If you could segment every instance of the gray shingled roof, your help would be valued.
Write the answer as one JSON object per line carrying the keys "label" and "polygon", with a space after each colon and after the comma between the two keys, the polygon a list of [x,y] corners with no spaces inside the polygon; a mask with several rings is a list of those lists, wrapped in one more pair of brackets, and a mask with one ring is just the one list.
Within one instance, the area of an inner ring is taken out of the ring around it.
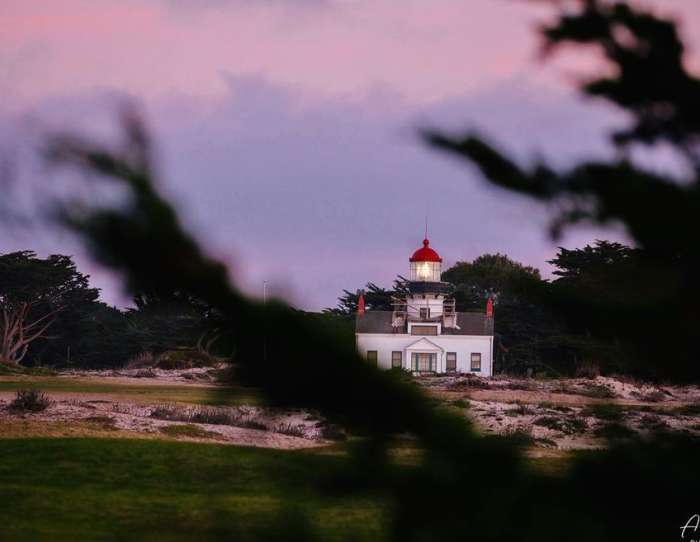
{"label": "gray shingled roof", "polygon": [[[473,312],[457,312],[457,323],[460,328],[443,328],[442,333],[446,335],[493,335],[493,319],[488,322],[485,314]],[[391,325],[392,319],[392,311],[367,311],[364,315],[356,317],[356,333],[393,333],[397,332]],[[405,327],[398,332],[406,333]]]}

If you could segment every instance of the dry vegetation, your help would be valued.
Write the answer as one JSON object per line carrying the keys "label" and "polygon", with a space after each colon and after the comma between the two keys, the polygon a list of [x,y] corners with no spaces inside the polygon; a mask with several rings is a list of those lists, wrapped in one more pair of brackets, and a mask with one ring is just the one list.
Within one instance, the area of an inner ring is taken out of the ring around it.
{"label": "dry vegetation", "polygon": [[[264,407],[250,390],[230,401],[239,391],[204,382],[212,368],[196,367],[174,370],[147,367],[104,372],[72,373],[55,376],[0,377],[0,411],[0,425],[4,434],[11,436],[18,431],[17,421],[22,419],[24,434],[42,434],[42,427],[51,435],[80,434],[112,437],[139,435],[149,438],[165,438],[207,440],[240,445],[291,449],[316,447],[347,438],[343,430],[327,423],[316,414],[302,411],[285,411]],[[680,432],[700,436],[700,390],[694,386],[657,386],[624,378],[528,379],[500,377],[485,379],[472,376],[423,377],[417,381],[441,403],[457,410],[474,421],[479,431],[504,437],[533,448],[563,451],[603,447],[611,440],[639,438],[658,432]],[[17,391],[16,386],[26,387],[31,384],[42,387],[46,393],[30,389]]]}
{"label": "dry vegetation", "polygon": [[531,379],[496,377],[490,380],[472,376],[440,376],[418,380],[432,395],[463,411],[483,433],[499,435],[533,447],[566,450],[588,449],[606,446],[611,441],[645,437],[657,432],[677,432],[700,437],[700,389],[696,386],[655,385],[623,377],[608,378],[604,377],[565,379]]}

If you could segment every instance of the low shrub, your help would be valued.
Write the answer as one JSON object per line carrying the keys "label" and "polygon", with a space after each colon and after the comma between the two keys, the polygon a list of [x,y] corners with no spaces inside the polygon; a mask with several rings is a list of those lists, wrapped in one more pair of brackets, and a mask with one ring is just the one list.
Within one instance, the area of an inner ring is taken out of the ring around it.
{"label": "low shrub", "polygon": [[234,365],[229,364],[219,369],[210,369],[207,373],[213,380],[222,383],[229,383],[236,382],[236,369]]}
{"label": "low shrub", "polygon": [[550,448],[558,448],[557,442],[553,440],[548,438],[536,438],[534,442],[538,445],[543,447]]}
{"label": "low shrub", "polygon": [[606,399],[616,398],[616,394],[610,389],[606,386],[599,384],[591,384],[587,383],[582,385],[577,394],[593,398]]}
{"label": "low shrub", "polygon": [[303,425],[285,424],[281,424],[274,428],[274,432],[291,436],[302,438],[306,437],[305,427]]}
{"label": "low shrub", "polygon": [[40,412],[49,407],[52,403],[49,397],[38,389],[21,389],[16,392],[15,398],[9,405],[9,410],[13,412]]}
{"label": "low shrub", "polygon": [[188,369],[198,367],[209,367],[217,365],[222,361],[220,359],[200,351],[192,349],[184,349],[180,350],[172,350],[164,352],[158,355],[156,359],[155,366],[161,369],[167,370]]}
{"label": "low shrub", "polygon": [[532,427],[512,426],[507,428],[498,436],[507,440],[510,445],[521,447],[525,446],[529,446],[535,443],[535,440],[532,435]]}
{"label": "low shrub", "polygon": [[595,404],[585,407],[581,412],[581,416],[594,417],[602,420],[618,422],[624,418],[624,412],[621,406],[619,405],[608,403],[602,404]]}
{"label": "low shrub", "polygon": [[639,428],[647,431],[654,432],[661,432],[667,430],[669,427],[668,423],[656,416],[650,415],[645,415],[640,418],[639,423]]}
{"label": "low shrub", "polygon": [[133,376],[136,378],[154,378],[158,375],[157,374],[152,368],[148,368],[146,369],[142,369],[137,371]]}
{"label": "low shrub", "polygon": [[153,409],[149,415],[151,417],[157,419],[172,421],[189,421],[189,415],[185,412],[177,407],[167,406],[158,406]]}
{"label": "low shrub", "polygon": [[636,435],[635,431],[624,425],[617,423],[609,423],[599,427],[594,430],[594,435],[599,438],[603,438],[607,440],[618,440],[634,438]]}
{"label": "low shrub", "polygon": [[577,366],[575,370],[575,377],[580,378],[593,379],[600,376],[600,368],[598,364],[593,362],[584,362]]}
{"label": "low shrub", "polygon": [[693,404],[685,405],[676,409],[675,412],[678,414],[688,416],[696,416],[700,415],[700,403],[695,403]]}
{"label": "low shrub", "polygon": [[502,388],[506,389],[518,391],[531,391],[535,389],[535,387],[532,383],[526,382],[514,382],[509,382]]}
{"label": "low shrub", "polygon": [[236,425],[240,418],[232,413],[220,409],[212,408],[201,408],[191,413],[189,421],[196,423],[204,423],[218,425]]}
{"label": "low shrub", "polygon": [[343,429],[339,426],[334,424],[325,423],[321,426],[320,435],[319,433],[320,438],[326,440],[339,441],[343,441],[347,440],[347,435]]}
{"label": "low shrub", "polygon": [[666,393],[660,390],[655,390],[650,392],[644,393],[637,392],[635,391],[631,392],[631,396],[638,400],[645,402],[660,402],[666,400]]}
{"label": "low shrub", "polygon": [[530,407],[520,402],[516,402],[516,407],[511,409],[505,410],[503,414],[510,417],[516,417],[521,416],[532,415],[536,412]]}
{"label": "low shrub", "polygon": [[460,388],[483,389],[489,389],[490,385],[488,381],[480,377],[472,375],[465,375],[457,380],[449,384],[449,388]]}
{"label": "low shrub", "polygon": [[253,429],[267,430],[268,427],[247,413],[227,410],[222,408],[208,407],[203,407],[192,409],[187,409],[176,406],[162,405],[154,408],[151,412],[149,416],[153,418],[170,421],[179,421],[191,423],[218,425],[225,425]]}
{"label": "low shrub", "polygon": [[584,419],[572,417],[562,418],[554,416],[543,416],[533,420],[533,425],[544,427],[553,430],[561,432],[568,435],[584,432],[587,428],[586,422]]}
{"label": "low shrub", "polygon": [[153,353],[149,351],[145,351],[138,354],[129,359],[126,363],[125,368],[130,369],[139,369],[143,368],[152,367],[155,365],[155,357]]}
{"label": "low shrub", "polygon": [[267,426],[255,419],[249,418],[241,421],[240,423],[236,424],[236,426],[249,429],[262,430],[266,431],[268,428]]}
{"label": "low shrub", "polygon": [[570,407],[550,402],[540,402],[537,406],[542,409],[553,410],[558,412],[567,413],[573,411]]}
{"label": "low shrub", "polygon": [[467,409],[470,408],[470,403],[468,400],[464,399],[459,399],[452,401],[451,405],[455,407],[463,409]]}

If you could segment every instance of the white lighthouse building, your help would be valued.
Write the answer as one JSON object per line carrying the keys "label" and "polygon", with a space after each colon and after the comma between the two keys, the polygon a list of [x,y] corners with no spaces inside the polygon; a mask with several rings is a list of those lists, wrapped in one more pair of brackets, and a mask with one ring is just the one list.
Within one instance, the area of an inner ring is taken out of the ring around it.
{"label": "white lighthouse building", "polygon": [[470,373],[483,376],[491,376],[493,365],[493,305],[490,299],[483,313],[455,312],[455,300],[450,297],[452,285],[441,281],[441,268],[442,260],[436,251],[430,248],[428,239],[424,239],[422,247],[414,252],[410,259],[408,292],[404,298],[394,298],[394,311],[364,310],[364,298],[360,300],[356,322],[356,339],[358,351],[370,362],[383,369],[400,368],[417,373]]}

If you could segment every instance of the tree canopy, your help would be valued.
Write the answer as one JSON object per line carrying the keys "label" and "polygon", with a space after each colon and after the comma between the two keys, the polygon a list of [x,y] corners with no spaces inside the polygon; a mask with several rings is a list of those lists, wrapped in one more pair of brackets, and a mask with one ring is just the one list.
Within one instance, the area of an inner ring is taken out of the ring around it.
{"label": "tree canopy", "polygon": [[39,342],[48,340],[59,333],[60,324],[68,322],[88,306],[95,303],[99,295],[98,290],[89,287],[88,277],[78,272],[74,263],[70,257],[61,255],[52,255],[44,259],[39,258],[33,251],[22,251],[0,255],[0,308],[2,312],[0,354],[0,362],[19,362],[23,360],[30,348],[36,349]]}
{"label": "tree canopy", "polygon": [[[695,105],[700,87],[700,79],[686,70],[683,46],[674,23],[632,8],[623,2],[581,1],[578,9],[563,14],[555,23],[543,28],[547,56],[565,45],[589,45],[599,49],[606,64],[603,76],[584,83],[582,89],[585,94],[614,104],[629,115],[630,125],[611,134],[611,143],[620,151],[612,161],[588,161],[558,170],[543,159],[525,168],[474,131],[460,136],[433,131],[424,134],[430,144],[476,165],[490,184],[549,203],[558,210],[550,225],[555,236],[568,226],[583,221],[601,224],[623,223],[638,248],[633,284],[625,290],[632,295],[575,300],[565,294],[560,303],[570,313],[596,318],[606,314],[607,332],[638,346],[636,355],[649,374],[682,379],[700,379],[700,347],[696,338],[700,319],[700,286],[696,278],[700,269],[700,229],[696,224],[700,211],[700,116]],[[642,168],[634,161],[632,151],[661,143],[668,145],[686,172],[682,180]]]}

